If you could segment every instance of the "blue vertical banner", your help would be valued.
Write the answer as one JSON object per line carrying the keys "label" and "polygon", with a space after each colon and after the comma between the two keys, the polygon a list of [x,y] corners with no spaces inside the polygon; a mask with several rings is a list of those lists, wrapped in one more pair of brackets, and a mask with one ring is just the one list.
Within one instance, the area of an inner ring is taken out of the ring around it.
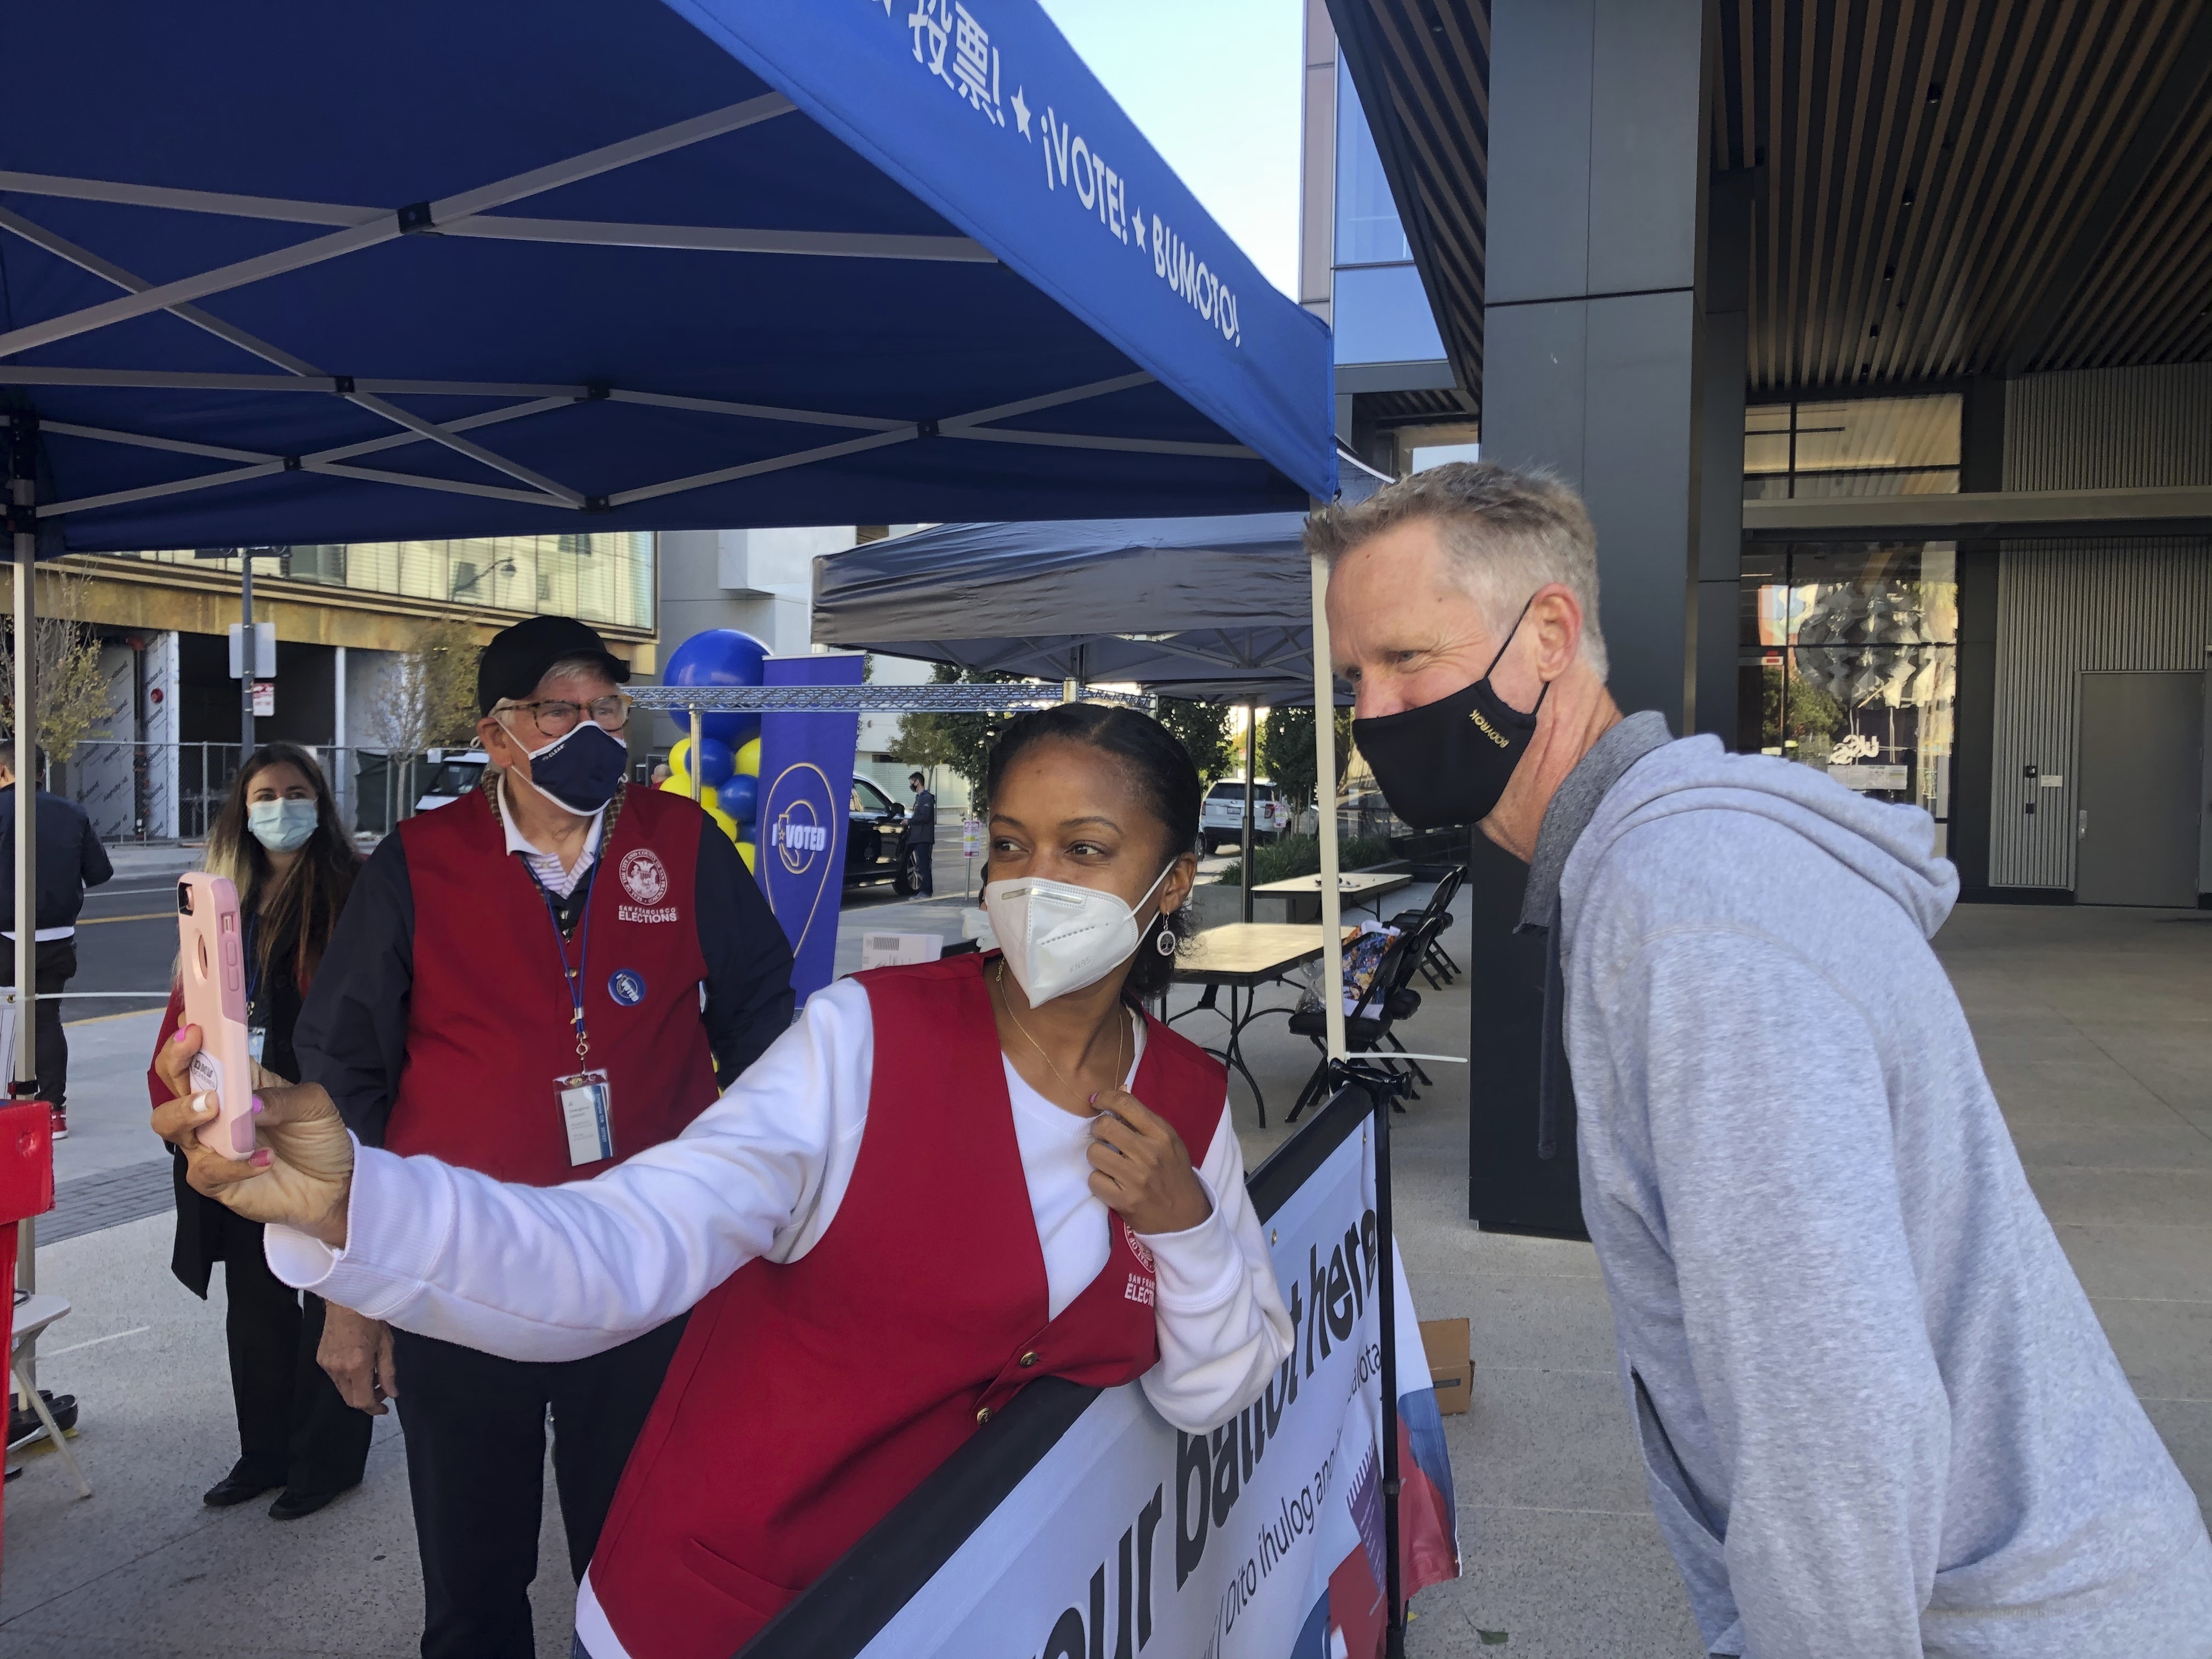
{"label": "blue vertical banner", "polygon": [[[858,730],[858,714],[769,713],[763,716],[757,817],[757,877],[791,945],[795,960],[791,981],[799,1006],[833,977]],[[763,665],[765,686],[859,685],[863,680],[865,658],[857,655],[771,658]]]}

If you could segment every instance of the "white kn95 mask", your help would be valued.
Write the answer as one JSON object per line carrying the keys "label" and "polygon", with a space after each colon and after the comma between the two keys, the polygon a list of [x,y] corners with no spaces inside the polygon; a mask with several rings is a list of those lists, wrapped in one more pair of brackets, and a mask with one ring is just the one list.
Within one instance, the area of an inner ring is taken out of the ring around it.
{"label": "white kn95 mask", "polygon": [[[1013,878],[988,883],[981,896],[1006,964],[1033,1006],[1097,983],[1135,952],[1141,936],[1133,908],[1111,891],[1040,878]],[[1151,899],[1174,866],[1172,860],[1138,902]]]}

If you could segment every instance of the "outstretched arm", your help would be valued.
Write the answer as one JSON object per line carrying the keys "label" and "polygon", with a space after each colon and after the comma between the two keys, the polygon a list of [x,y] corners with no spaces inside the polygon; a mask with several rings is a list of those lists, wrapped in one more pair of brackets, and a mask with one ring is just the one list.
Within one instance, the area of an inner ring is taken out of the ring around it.
{"label": "outstretched arm", "polygon": [[[434,1160],[356,1146],[349,1193],[325,1224],[307,1214],[275,1217],[265,1237],[270,1267],[283,1281],[403,1328],[518,1359],[561,1361],[607,1350],[684,1311],[752,1258],[791,1259],[811,1244],[826,1197],[833,1208],[855,1157],[865,1118],[873,1041],[865,993],[854,984],[817,994],[804,1018],[677,1139],[644,1152],[592,1180],[544,1188],[508,1184]],[[244,1211],[253,1181],[229,1170],[208,1174],[209,1188]]]}

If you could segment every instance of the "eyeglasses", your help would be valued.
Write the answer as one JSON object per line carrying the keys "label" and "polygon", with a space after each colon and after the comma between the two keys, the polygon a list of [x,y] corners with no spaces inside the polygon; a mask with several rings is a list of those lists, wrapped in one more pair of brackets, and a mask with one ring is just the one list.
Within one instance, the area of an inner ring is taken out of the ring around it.
{"label": "eyeglasses", "polygon": [[562,737],[574,729],[585,715],[608,732],[621,732],[626,727],[632,708],[632,700],[628,695],[617,693],[583,704],[559,699],[506,704],[498,713],[522,712],[529,714],[540,734],[550,738]]}

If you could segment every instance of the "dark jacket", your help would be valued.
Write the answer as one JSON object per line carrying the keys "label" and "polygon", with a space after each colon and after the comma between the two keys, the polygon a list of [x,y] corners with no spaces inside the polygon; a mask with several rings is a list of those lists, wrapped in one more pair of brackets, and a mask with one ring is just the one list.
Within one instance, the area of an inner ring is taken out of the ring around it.
{"label": "dark jacket", "polygon": [[927,787],[916,793],[911,814],[908,819],[906,840],[909,845],[934,845],[936,823],[936,797]]}
{"label": "dark jacket", "polygon": [[[113,874],[112,863],[82,808],[73,801],[42,789],[35,796],[37,823],[36,929],[74,927],[82,910],[85,889],[107,882]],[[0,787],[0,871],[13,872],[15,850],[15,787]],[[15,927],[14,886],[11,879],[0,879],[0,929],[13,933]]]}
{"label": "dark jacket", "polygon": [[[319,1084],[329,1092],[348,1126],[365,1145],[380,1146],[405,1060],[410,1001],[414,982],[415,907],[404,846],[399,835],[386,836],[363,867],[299,1018],[295,1040],[303,1080]],[[726,1086],[791,1024],[794,1000],[789,981],[793,957],[786,936],[729,838],[717,832],[700,836],[695,907],[701,952],[708,966],[703,1018],[718,1082]],[[563,930],[572,928],[586,887],[580,883],[570,903],[561,907]],[[519,994],[519,988],[486,986],[485,997]]]}

